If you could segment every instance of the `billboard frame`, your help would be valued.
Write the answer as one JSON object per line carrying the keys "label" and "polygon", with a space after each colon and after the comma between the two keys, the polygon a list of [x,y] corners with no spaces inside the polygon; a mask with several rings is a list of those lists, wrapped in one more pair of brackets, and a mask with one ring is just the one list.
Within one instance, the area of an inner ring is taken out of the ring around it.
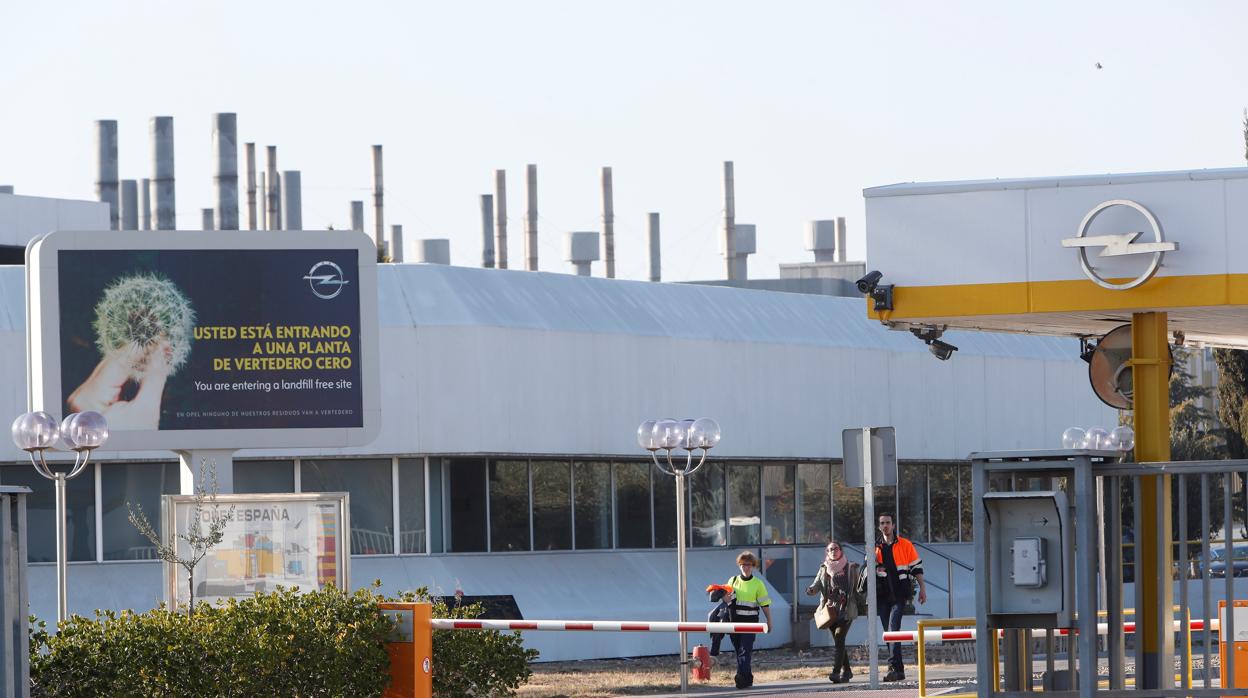
{"label": "billboard frame", "polygon": [[312,447],[346,447],[366,445],[375,439],[380,430],[379,339],[376,248],[371,238],[356,231],[56,231],[31,241],[27,255],[28,409],[62,413],[60,310],[58,253],[62,251],[176,251],[219,250],[223,251],[350,250],[358,251],[359,326],[362,427],[336,427],[113,430],[103,451],[126,451]]}
{"label": "billboard frame", "polygon": [[[333,502],[338,508],[337,548],[339,561],[336,573],[339,589],[350,592],[351,533],[350,504],[349,492],[324,492],[320,493],[267,493],[245,494],[216,494],[214,498],[205,498],[204,507],[229,508],[247,502],[256,502],[268,505],[294,503],[321,502]],[[168,537],[168,532],[183,533],[177,526],[177,513],[182,506],[194,506],[197,495],[161,495],[161,533]],[[163,587],[167,606],[175,612],[178,608],[178,594],[186,579],[178,577],[185,572],[182,566],[162,560]],[[202,571],[197,564],[197,581],[206,581],[202,576]],[[248,598],[256,592],[248,592],[235,598]],[[304,591],[315,591],[311,589],[300,589]]]}

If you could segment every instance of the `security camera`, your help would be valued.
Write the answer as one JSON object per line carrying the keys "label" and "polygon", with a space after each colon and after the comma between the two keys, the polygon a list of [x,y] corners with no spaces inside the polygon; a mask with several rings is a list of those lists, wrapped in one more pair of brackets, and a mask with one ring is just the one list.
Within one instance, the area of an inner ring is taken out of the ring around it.
{"label": "security camera", "polygon": [[922,326],[920,327],[912,327],[910,331],[918,338],[926,343],[939,339],[943,335],[944,327],[928,326]]}
{"label": "security camera", "polygon": [[938,359],[944,361],[949,360],[954,352],[959,349],[955,346],[942,341],[933,339],[927,342],[929,351]]}
{"label": "security camera", "polygon": [[865,276],[856,281],[857,290],[864,295],[872,295],[876,288],[882,278],[882,273],[877,270],[868,272]]}

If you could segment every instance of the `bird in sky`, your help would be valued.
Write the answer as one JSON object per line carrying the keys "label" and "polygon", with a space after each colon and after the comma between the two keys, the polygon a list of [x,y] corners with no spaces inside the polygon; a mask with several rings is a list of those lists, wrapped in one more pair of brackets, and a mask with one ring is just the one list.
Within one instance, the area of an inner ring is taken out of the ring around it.
{"label": "bird in sky", "polygon": [[1095,64],[1095,68],[1099,70],[1103,68],[1102,64],[1100,62],[1096,62]]}

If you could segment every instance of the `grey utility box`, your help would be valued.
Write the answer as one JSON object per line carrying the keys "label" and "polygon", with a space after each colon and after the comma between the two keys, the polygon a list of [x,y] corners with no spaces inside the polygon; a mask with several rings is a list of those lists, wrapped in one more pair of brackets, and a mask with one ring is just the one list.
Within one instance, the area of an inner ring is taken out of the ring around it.
{"label": "grey utility box", "polygon": [[29,488],[18,486],[0,486],[0,574],[3,580],[3,592],[0,596],[0,698],[15,698],[29,696],[28,608],[27,585],[26,497],[30,492]]}
{"label": "grey utility box", "polygon": [[987,492],[982,498],[987,522],[986,537],[989,562],[989,586],[988,613],[990,625],[1001,628],[1063,628],[1072,626],[1075,606],[1074,539],[1071,514],[1065,493],[1060,491]]}

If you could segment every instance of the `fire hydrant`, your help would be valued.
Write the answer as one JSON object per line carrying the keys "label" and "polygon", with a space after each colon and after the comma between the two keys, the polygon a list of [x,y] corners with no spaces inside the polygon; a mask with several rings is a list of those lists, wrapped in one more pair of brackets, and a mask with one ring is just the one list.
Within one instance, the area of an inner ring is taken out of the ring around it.
{"label": "fire hydrant", "polygon": [[702,645],[697,645],[692,649],[693,665],[693,675],[696,680],[705,681],[710,681],[712,663],[708,648]]}

